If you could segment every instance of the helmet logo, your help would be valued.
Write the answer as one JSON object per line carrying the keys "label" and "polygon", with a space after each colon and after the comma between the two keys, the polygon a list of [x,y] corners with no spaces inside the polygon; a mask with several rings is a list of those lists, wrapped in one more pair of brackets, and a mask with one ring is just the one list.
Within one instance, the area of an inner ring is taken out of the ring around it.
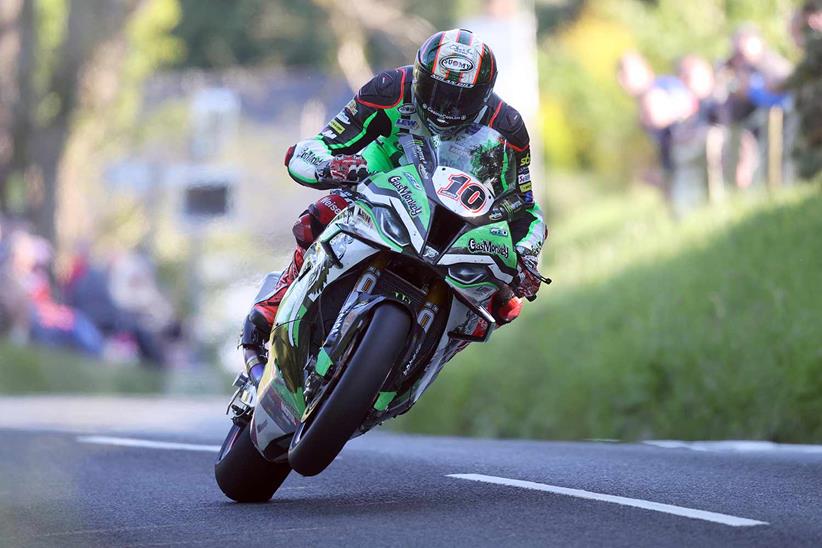
{"label": "helmet logo", "polygon": [[474,69],[474,63],[469,59],[461,55],[450,55],[440,60],[439,63],[441,67],[447,70],[455,72],[468,72]]}

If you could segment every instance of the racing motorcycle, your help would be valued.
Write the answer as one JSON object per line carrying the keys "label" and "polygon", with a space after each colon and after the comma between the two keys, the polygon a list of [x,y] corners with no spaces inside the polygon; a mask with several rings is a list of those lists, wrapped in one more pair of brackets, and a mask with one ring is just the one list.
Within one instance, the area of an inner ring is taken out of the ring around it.
{"label": "racing motorcycle", "polygon": [[[233,424],[219,452],[215,468],[216,481],[227,497],[240,502],[258,502],[270,499],[292,469],[305,476],[317,475],[331,463],[349,439],[409,410],[436,378],[446,362],[470,342],[487,342],[496,326],[488,305],[498,290],[507,291],[517,272],[517,259],[507,220],[525,205],[516,190],[516,163],[504,137],[490,127],[475,125],[450,138],[399,136],[400,167],[371,175],[351,189],[352,203],[338,214],[306,252],[300,274],[283,296],[270,337],[267,364],[257,384],[241,372],[234,384],[238,387],[227,409]],[[257,298],[264,298],[278,278],[270,274]],[[543,283],[551,282],[534,271]]]}

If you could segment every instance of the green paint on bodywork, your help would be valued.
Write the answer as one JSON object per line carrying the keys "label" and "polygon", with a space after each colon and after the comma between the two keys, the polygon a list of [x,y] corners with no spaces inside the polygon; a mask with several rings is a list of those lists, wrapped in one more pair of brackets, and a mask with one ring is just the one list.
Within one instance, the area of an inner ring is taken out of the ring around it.
{"label": "green paint on bodywork", "polygon": [[293,410],[296,417],[301,417],[305,410],[305,400],[302,386],[298,387],[294,392],[290,392],[285,386],[284,384],[277,383],[273,386],[284,402]]}
{"label": "green paint on bodywork", "polygon": [[374,405],[374,409],[378,411],[384,411],[388,406],[394,398],[396,396],[396,392],[380,392],[378,397]]}
{"label": "green paint on bodywork", "polygon": [[[397,195],[408,213],[419,221],[425,230],[429,227],[431,215],[431,207],[426,193],[415,167],[410,165],[394,169],[388,173],[373,175],[371,179],[374,186],[383,189],[388,190]],[[395,177],[399,178],[393,183],[389,180]]]}
{"label": "green paint on bodywork", "polygon": [[315,367],[316,373],[322,376],[325,376],[333,362],[330,357],[324,349],[320,349],[317,357],[317,361]]}
{"label": "green paint on bodywork", "polygon": [[510,235],[510,228],[505,220],[495,223],[474,228],[461,236],[452,247],[465,249],[469,254],[488,255],[494,256],[501,260],[506,266],[512,269],[516,269],[517,258]]}

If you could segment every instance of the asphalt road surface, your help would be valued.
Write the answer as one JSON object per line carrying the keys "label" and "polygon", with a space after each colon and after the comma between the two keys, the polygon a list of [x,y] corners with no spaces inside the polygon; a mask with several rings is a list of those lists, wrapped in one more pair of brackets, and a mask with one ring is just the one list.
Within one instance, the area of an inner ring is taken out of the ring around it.
{"label": "asphalt road surface", "polygon": [[224,400],[0,398],[0,546],[157,546],[181,544],[216,546],[637,546],[822,546],[822,447],[742,443],[719,444],[503,441],[407,436],[376,432],[352,441],[334,463],[318,477],[290,476],[270,504],[242,505],[227,501],[213,481],[213,461],[228,422],[222,415]]}

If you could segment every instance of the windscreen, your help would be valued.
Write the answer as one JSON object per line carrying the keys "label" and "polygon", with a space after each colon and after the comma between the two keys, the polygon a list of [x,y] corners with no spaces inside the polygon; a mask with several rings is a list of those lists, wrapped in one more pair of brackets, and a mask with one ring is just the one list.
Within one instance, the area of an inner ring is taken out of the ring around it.
{"label": "windscreen", "polygon": [[513,151],[505,145],[505,138],[496,131],[486,126],[473,124],[453,135],[435,144],[438,165],[458,169],[475,177],[497,196],[506,190],[514,183],[516,166]]}

